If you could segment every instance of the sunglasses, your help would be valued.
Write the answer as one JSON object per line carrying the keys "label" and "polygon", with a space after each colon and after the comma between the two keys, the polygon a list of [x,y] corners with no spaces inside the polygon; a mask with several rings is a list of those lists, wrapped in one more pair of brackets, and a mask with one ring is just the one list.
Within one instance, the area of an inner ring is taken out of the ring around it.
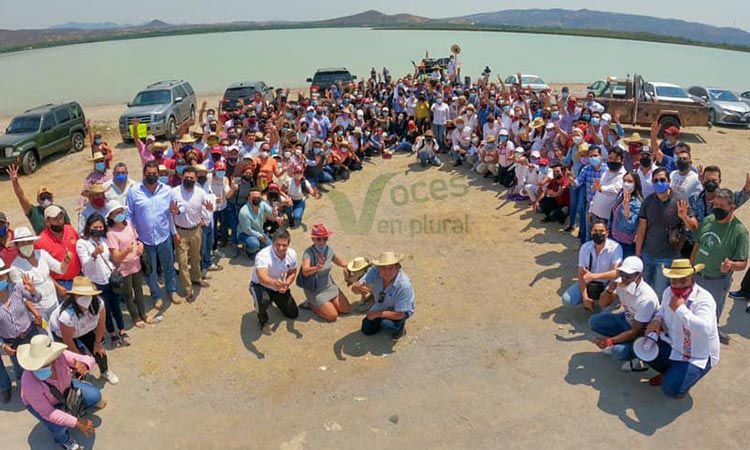
{"label": "sunglasses", "polygon": [[668,180],[665,178],[659,178],[657,179],[653,179],[653,183],[663,182],[667,182]]}
{"label": "sunglasses", "polygon": [[384,303],[386,294],[385,290],[383,290],[379,295],[377,302],[378,303]]}

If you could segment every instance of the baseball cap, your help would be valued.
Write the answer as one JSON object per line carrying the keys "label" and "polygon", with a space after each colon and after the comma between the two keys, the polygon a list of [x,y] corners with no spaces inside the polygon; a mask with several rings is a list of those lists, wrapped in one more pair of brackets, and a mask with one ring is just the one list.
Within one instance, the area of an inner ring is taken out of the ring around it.
{"label": "baseball cap", "polygon": [[62,209],[59,207],[55,205],[49,205],[44,211],[44,215],[45,219],[49,219],[58,217],[59,215],[63,213]]}
{"label": "baseball cap", "polygon": [[541,155],[539,151],[537,150],[535,150],[531,152],[530,156],[535,158],[539,158]]}
{"label": "baseball cap", "polygon": [[538,163],[540,164],[538,165],[546,166],[550,163],[549,162],[547,158],[541,158]]}
{"label": "baseball cap", "polygon": [[222,161],[220,161],[215,163],[214,167],[216,171],[225,170],[226,170],[226,164]]}
{"label": "baseball cap", "polygon": [[146,137],[146,141],[156,141],[156,139],[154,135],[149,135]]}
{"label": "baseball cap", "polygon": [[506,136],[510,135],[509,134],[508,130],[506,129],[501,129],[499,133],[499,135]]}
{"label": "baseball cap", "polygon": [[8,221],[5,213],[4,212],[0,212],[0,222],[7,223]]}
{"label": "baseball cap", "polygon": [[632,256],[625,258],[621,266],[617,270],[624,273],[631,275],[637,273],[642,273],[644,269],[644,265],[640,258],[636,256]]}
{"label": "baseball cap", "polygon": [[211,150],[211,154],[217,154],[221,155],[223,152],[222,148],[219,144],[212,146]]}
{"label": "baseball cap", "polygon": [[44,193],[53,194],[53,193],[49,188],[45,186],[41,186],[37,191],[37,197]]}
{"label": "baseball cap", "polygon": [[674,135],[676,136],[680,134],[680,129],[674,126],[672,126],[663,131],[666,134]]}

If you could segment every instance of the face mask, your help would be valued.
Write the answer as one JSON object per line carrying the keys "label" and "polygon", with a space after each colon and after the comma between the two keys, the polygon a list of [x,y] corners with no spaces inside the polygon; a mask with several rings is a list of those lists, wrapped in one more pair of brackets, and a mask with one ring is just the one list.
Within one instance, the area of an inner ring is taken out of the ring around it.
{"label": "face mask", "polygon": [[236,156],[228,156],[227,159],[230,164],[234,164],[237,163],[238,159],[238,157]]}
{"label": "face mask", "polygon": [[306,115],[308,118],[312,118],[314,117],[314,113],[312,112],[307,112]]}
{"label": "face mask", "polygon": [[215,175],[216,175],[217,178],[224,178],[226,176],[226,172],[224,171],[216,171]]}
{"label": "face mask", "polygon": [[679,297],[685,299],[687,299],[692,292],[693,287],[691,284],[691,286],[680,288],[671,287],[671,291],[674,297]]}
{"label": "face mask", "polygon": [[690,166],[690,162],[686,160],[679,160],[675,163],[677,167],[680,172],[685,172],[689,170]]}
{"label": "face mask", "polygon": [[228,138],[231,140],[229,141],[233,141],[237,139],[237,136],[235,135],[230,135],[232,134],[228,135]]}
{"label": "face mask", "polygon": [[158,181],[162,183],[167,184],[169,180],[169,177],[167,176],[159,176],[158,179]]}
{"label": "face mask", "polygon": [[328,148],[332,147],[333,143],[329,141],[328,140],[325,144]]}
{"label": "face mask", "polygon": [[457,125],[457,129],[459,130],[463,130],[465,126],[466,125]]}
{"label": "face mask", "polygon": [[55,233],[59,233],[63,232],[64,228],[64,225],[50,225],[49,227],[51,231]]}
{"label": "face mask", "polygon": [[91,199],[91,203],[94,207],[98,209],[102,209],[105,205],[106,203],[106,199],[104,198],[94,198],[96,199]]}
{"label": "face mask", "polygon": [[3,225],[1,226],[0,227],[0,237],[5,237],[7,234],[8,230],[7,225]]}
{"label": "face mask", "polygon": [[303,151],[298,149],[294,151],[296,156],[301,156],[303,152],[301,152]]}
{"label": "face mask", "polygon": [[540,166],[539,169],[540,173],[544,174],[546,175],[548,171],[548,167],[546,166]]}
{"label": "face mask", "polygon": [[176,174],[182,175],[184,172],[184,166],[176,166],[175,171],[178,173]]}
{"label": "face mask", "polygon": [[597,156],[598,157],[590,157],[589,160],[589,164],[594,167],[596,167],[600,166],[601,162],[601,158]]}
{"label": "face mask", "polygon": [[253,176],[252,175],[244,174],[246,175],[242,175],[242,180],[249,183],[250,182],[253,180]]}
{"label": "face mask", "polygon": [[261,151],[260,154],[261,157],[265,159],[266,158],[269,156],[269,152],[265,151]]}
{"label": "face mask", "polygon": [[8,286],[9,283],[7,279],[0,281],[0,291],[5,291],[8,287]]}
{"label": "face mask", "polygon": [[144,182],[149,185],[152,185],[159,181],[159,177],[156,175],[146,175],[144,178]]}
{"label": "face mask", "polygon": [[85,310],[86,310],[90,307],[93,298],[90,296],[82,296],[76,298],[76,302],[79,306]]}
{"label": "face mask", "polygon": [[508,111],[509,113],[510,107],[508,106],[504,106],[503,109],[503,111],[507,113]]}
{"label": "face mask", "polygon": [[713,193],[714,192],[719,188],[719,184],[717,181],[713,180],[707,180],[709,181],[704,182],[703,186],[705,190],[709,193]]}
{"label": "face mask", "polygon": [[666,181],[660,181],[653,183],[653,185],[654,191],[659,194],[661,194],[667,192],[669,188],[669,183]]}
{"label": "face mask", "polygon": [[102,141],[102,139],[98,138],[94,140],[95,145],[101,145]]}
{"label": "face mask", "polygon": [[441,99],[437,99],[436,102],[438,104],[442,104],[443,100]]}
{"label": "face mask", "polygon": [[652,162],[650,158],[642,158],[639,160],[641,165],[642,166],[647,168],[650,167]]}
{"label": "face mask", "polygon": [[589,121],[590,119],[590,115],[586,114],[583,114],[581,117],[581,119],[585,121]]}
{"label": "face mask", "polygon": [[633,182],[624,182],[623,185],[623,190],[629,193],[631,193],[634,191],[634,187],[635,187]]}
{"label": "face mask", "polygon": [[127,181],[128,175],[123,173],[119,173],[114,176],[115,181],[119,183],[123,183]]}
{"label": "face mask", "polygon": [[598,126],[600,123],[600,119],[596,117],[592,117],[594,118],[591,118],[591,124],[595,126]]}
{"label": "face mask", "polygon": [[610,144],[610,145],[614,143],[615,141],[615,137],[611,135],[608,135],[608,141]]}
{"label": "face mask", "polygon": [[593,240],[595,244],[599,245],[603,244],[606,240],[606,235],[603,233],[593,233],[592,236],[592,240]]}
{"label": "face mask", "polygon": [[343,136],[343,132],[344,131],[340,130],[338,132],[337,130],[337,134],[340,136]]}
{"label": "face mask", "polygon": [[33,245],[28,245],[20,247],[19,246],[19,251],[21,255],[22,255],[26,258],[30,258],[32,255],[34,250]]}
{"label": "face mask", "polygon": [[471,142],[474,144],[476,144],[480,141],[476,138],[472,138]]}
{"label": "face mask", "polygon": [[51,367],[46,367],[33,371],[34,376],[40,381],[44,381],[51,377],[52,373],[52,371]]}
{"label": "face mask", "polygon": [[502,135],[498,137],[500,138],[499,139],[501,143],[503,143],[507,142],[508,138],[507,136]]}
{"label": "face mask", "polygon": [[251,200],[251,204],[254,206],[259,206],[262,200],[259,198],[254,198],[252,199]]}
{"label": "face mask", "polygon": [[126,219],[126,214],[124,213],[118,213],[113,219],[113,221],[117,223],[121,223],[125,221]]}
{"label": "face mask", "polygon": [[195,185],[195,180],[183,180],[183,186],[187,189],[192,189]]}
{"label": "face mask", "polygon": [[557,181],[558,180],[562,179],[563,175],[560,173],[555,173],[554,177]]}
{"label": "face mask", "polygon": [[611,171],[619,171],[622,167],[623,164],[620,162],[607,162],[608,169]]}
{"label": "face mask", "polygon": [[197,177],[198,184],[205,184],[207,181],[207,176],[201,176]]}
{"label": "face mask", "polygon": [[106,164],[103,162],[98,162],[96,163],[95,164],[95,170],[99,171],[100,172],[104,171],[106,167]]}
{"label": "face mask", "polygon": [[625,288],[625,292],[630,295],[636,295],[638,284],[635,280],[633,282],[626,286]]}
{"label": "face mask", "polygon": [[565,92],[564,91],[561,95],[563,99],[567,99],[569,95],[569,93]]}
{"label": "face mask", "polygon": [[574,144],[579,145],[583,142],[583,137],[579,136],[574,136],[573,139]]}
{"label": "face mask", "polygon": [[314,245],[314,247],[317,251],[322,253],[326,251],[328,247],[327,245],[320,247],[318,245]]}
{"label": "face mask", "polygon": [[291,112],[286,112],[285,114],[287,118],[287,119],[291,119],[293,116]]}
{"label": "face mask", "polygon": [[289,151],[283,153],[284,158],[287,159],[291,157],[291,152],[287,152]]}
{"label": "face mask", "polygon": [[551,114],[552,119],[559,119],[559,112],[557,111],[553,111]]}
{"label": "face mask", "polygon": [[94,237],[102,237],[106,236],[106,234],[104,230],[91,230],[91,236]]}
{"label": "face mask", "polygon": [[713,213],[717,221],[722,221],[726,219],[729,215],[731,211],[720,208],[713,208]]}

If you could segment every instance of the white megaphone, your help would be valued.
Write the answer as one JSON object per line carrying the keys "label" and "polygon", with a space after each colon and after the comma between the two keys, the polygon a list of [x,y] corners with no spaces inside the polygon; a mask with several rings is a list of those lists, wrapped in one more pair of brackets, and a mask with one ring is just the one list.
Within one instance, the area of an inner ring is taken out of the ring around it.
{"label": "white megaphone", "polygon": [[647,336],[643,336],[635,340],[633,344],[633,348],[634,352],[638,358],[645,362],[653,361],[658,355],[659,351],[659,347],[657,342],[659,337],[655,332],[650,332]]}

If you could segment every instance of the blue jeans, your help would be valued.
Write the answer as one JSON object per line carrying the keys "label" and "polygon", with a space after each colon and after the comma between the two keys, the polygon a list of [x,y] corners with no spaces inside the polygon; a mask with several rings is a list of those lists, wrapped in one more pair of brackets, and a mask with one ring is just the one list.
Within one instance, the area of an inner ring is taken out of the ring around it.
{"label": "blue jeans", "polygon": [[436,141],[437,142],[440,149],[444,149],[445,147],[444,143],[445,131],[445,125],[432,124],[435,137]]}
{"label": "blue jeans", "polygon": [[[631,329],[631,325],[627,322],[625,313],[621,313],[615,314],[607,312],[602,312],[591,316],[589,320],[589,326],[594,332],[603,336],[611,338]],[[634,358],[632,347],[632,342],[614,344],[612,348],[612,356],[621,361],[627,361]]]}
{"label": "blue jeans", "polygon": [[420,162],[422,165],[426,165],[430,163],[436,166],[440,166],[441,162],[436,154],[431,158],[429,157],[430,153],[427,151],[423,151],[418,154]]}
{"label": "blue jeans", "polygon": [[576,220],[580,216],[580,211],[583,207],[581,199],[581,195],[585,188],[577,187],[570,187],[570,218],[569,225],[571,228],[575,226]]}
{"label": "blue jeans", "polygon": [[364,335],[373,335],[382,329],[394,334],[401,332],[405,326],[405,323],[408,317],[400,320],[393,320],[381,318],[378,318],[370,320],[365,317],[362,322],[361,330]]}
{"label": "blue jeans", "polygon": [[[101,392],[97,387],[81,380],[73,379],[71,384],[75,388],[81,389],[82,393],[82,403],[85,409],[94,405],[100,401],[102,397]],[[45,425],[52,435],[56,443],[63,445],[70,439],[70,432],[68,428],[64,426],[55,424],[44,419],[30,406],[27,406],[28,411],[38,420]]]}
{"label": "blue jeans", "polygon": [[411,152],[412,150],[413,145],[408,142],[404,141],[400,143],[399,143],[397,147],[395,149],[396,152],[404,151]]}
{"label": "blue jeans", "polygon": [[683,395],[703,377],[711,370],[711,360],[708,361],[704,370],[691,363],[686,361],[674,361],[669,358],[672,350],[671,346],[662,340],[658,340],[659,352],[655,360],[648,363],[650,367],[664,375],[661,387],[665,395],[672,397],[679,397]]}
{"label": "blue jeans", "polygon": [[669,266],[672,260],[671,258],[661,259],[657,259],[650,256],[646,253],[642,252],[641,258],[644,265],[643,279],[651,286],[652,286],[660,302],[665,289],[669,286],[669,280],[663,275],[662,268],[665,266]]}
{"label": "blue jeans", "polygon": [[[6,343],[15,349],[20,345],[30,343],[32,337],[40,333],[36,325],[32,323],[31,328],[27,336],[23,339],[6,340]],[[10,390],[12,386],[12,382],[1,358],[0,359],[0,392]],[[9,357],[10,358],[14,371],[15,376],[19,383],[23,370],[19,364],[15,355]]]}
{"label": "blue jeans", "polygon": [[293,206],[292,206],[290,214],[288,215],[290,224],[293,227],[299,226],[301,224],[305,209],[306,205],[305,199],[297,201],[293,201]]}
{"label": "blue jeans", "polygon": [[145,250],[150,259],[153,270],[147,277],[147,283],[151,293],[151,297],[155,300],[161,298],[161,291],[158,284],[157,263],[157,257],[164,271],[165,288],[168,294],[172,294],[177,292],[177,284],[176,273],[174,267],[174,251],[171,237],[156,245],[144,245]]}
{"label": "blue jeans", "polygon": [[589,203],[586,197],[586,192],[585,188],[581,188],[581,199],[579,200],[581,203],[579,211],[579,239],[582,244],[590,240],[590,233],[588,221],[588,213]]}
{"label": "blue jeans", "polygon": [[582,303],[583,299],[581,291],[577,282],[575,282],[566,290],[562,297],[562,302],[564,306],[576,306]]}
{"label": "blue jeans", "polygon": [[[230,230],[232,235],[231,238],[232,245],[236,247],[239,241],[237,228],[238,224],[238,211],[242,206],[242,204],[239,204],[235,207],[234,203],[229,202],[227,206],[224,211],[223,221],[221,222],[226,222],[227,232]],[[221,237],[226,240],[226,235]],[[222,227],[225,225],[222,223]]]}
{"label": "blue jeans", "polygon": [[263,234],[265,237],[265,241],[261,242],[259,238],[254,236],[249,235],[244,233],[240,233],[239,236],[240,241],[244,244],[244,248],[246,253],[249,258],[254,258],[256,253],[260,250],[266,247],[270,244],[271,240],[269,236],[265,234]]}
{"label": "blue jeans", "polygon": [[201,255],[201,261],[200,265],[202,270],[205,270],[213,264],[213,261],[211,255],[213,247],[214,241],[214,225],[202,227]]}
{"label": "blue jeans", "polygon": [[[97,289],[102,291],[101,297],[105,304],[106,315],[105,320],[106,329],[110,333],[117,331],[124,330],[125,328],[120,302],[121,298],[119,294],[115,293],[112,289],[109,284],[105,285],[96,284]],[[115,325],[117,325],[117,329],[115,329]]]}

